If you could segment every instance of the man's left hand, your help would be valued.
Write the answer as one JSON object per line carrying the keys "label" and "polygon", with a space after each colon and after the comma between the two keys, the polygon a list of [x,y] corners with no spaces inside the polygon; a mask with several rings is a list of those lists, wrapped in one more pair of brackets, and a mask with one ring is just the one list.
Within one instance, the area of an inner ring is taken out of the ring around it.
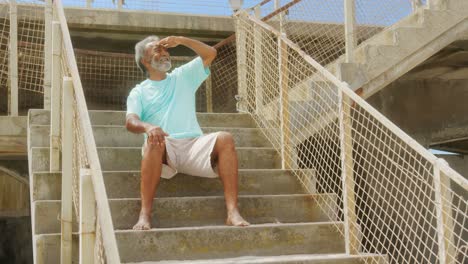
{"label": "man's left hand", "polygon": [[174,36],[170,36],[160,40],[158,43],[158,45],[160,45],[167,49],[176,47],[181,44],[180,39],[180,37]]}

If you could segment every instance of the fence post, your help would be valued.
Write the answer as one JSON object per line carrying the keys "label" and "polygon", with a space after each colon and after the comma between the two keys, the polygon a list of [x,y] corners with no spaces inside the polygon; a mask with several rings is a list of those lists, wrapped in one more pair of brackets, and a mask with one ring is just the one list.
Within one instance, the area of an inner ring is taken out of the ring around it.
{"label": "fence post", "polygon": [[346,62],[349,63],[354,62],[354,50],[356,46],[357,43],[356,38],[356,32],[355,5],[355,0],[344,0],[345,16],[345,38]]}
{"label": "fence post", "polygon": [[345,242],[346,254],[350,254],[355,255],[359,253],[360,243],[360,236],[359,227],[357,223],[355,195],[354,190],[354,173],[353,168],[354,164],[352,152],[353,148],[352,136],[351,107],[352,104],[350,98],[346,98],[340,88],[338,91],[339,95],[339,119],[341,159],[342,187],[344,217],[345,233]]}
{"label": "fence post", "polygon": [[18,28],[17,17],[17,7],[16,0],[10,0],[10,31],[9,64],[10,86],[9,111],[11,116],[18,116],[18,61],[17,32]]}
{"label": "fence post", "polygon": [[60,171],[60,126],[61,112],[60,105],[61,97],[62,73],[61,64],[62,42],[62,37],[61,33],[60,24],[58,21],[52,21],[52,52],[53,56],[52,61],[52,72],[51,107],[51,113],[50,146],[50,171]]}
{"label": "fence post", "polygon": [[238,81],[238,94],[236,97],[237,103],[237,107],[236,107],[239,112],[246,112],[249,110],[247,84],[247,73],[246,64],[247,60],[246,41],[246,34],[245,29],[241,29],[240,23],[242,23],[241,20],[247,15],[243,11],[239,11],[238,17],[236,19],[236,37],[237,59]]}
{"label": "fence post", "polygon": [[453,235],[454,231],[454,227],[452,217],[452,198],[450,192],[450,179],[443,174],[442,167],[447,165],[444,159],[438,158],[434,164],[433,168],[434,180],[435,207],[436,207],[438,243],[439,252],[438,252],[440,264],[451,263],[455,262],[450,261],[450,256],[455,260],[456,250],[454,246],[454,239]]}
{"label": "fence post", "polygon": [[96,205],[94,192],[92,180],[91,170],[87,169],[81,169],[80,172],[80,195],[79,193],[80,201],[79,215],[80,219],[79,232],[80,236],[79,247],[79,258],[80,264],[94,264],[96,231],[95,229],[96,225]]}
{"label": "fence post", "polygon": [[45,23],[44,32],[45,36],[44,41],[44,82],[43,86],[44,94],[44,110],[50,110],[51,106],[51,82],[52,76],[51,67],[52,61],[51,63],[52,57],[52,46],[51,42],[52,38],[52,22],[53,18],[52,11],[52,0],[46,0],[45,9]]}
{"label": "fence post", "polygon": [[210,74],[206,80],[205,82],[206,96],[206,105],[207,109],[206,109],[208,113],[212,113],[213,111],[212,93],[212,75]]}
{"label": "fence post", "polygon": [[63,113],[62,158],[62,184],[61,207],[61,264],[72,263],[72,203],[73,153],[73,86],[71,78],[65,77],[63,80],[63,102],[62,109]]}
{"label": "fence post", "polygon": [[[256,109],[256,113],[259,114],[261,113],[263,104],[263,64],[263,60],[261,55],[262,49],[262,34],[261,32],[262,28],[258,25],[254,23],[254,47],[255,65],[254,64],[255,71],[255,87]],[[261,18],[261,10],[259,5],[255,9],[255,17],[260,20]]]}
{"label": "fence post", "polygon": [[280,100],[280,106],[281,140],[281,151],[282,169],[286,169],[292,165],[291,160],[291,156],[288,149],[290,141],[289,118],[289,102],[288,85],[289,81],[288,62],[288,46],[282,39],[286,35],[282,33],[278,38],[278,46],[279,78]]}

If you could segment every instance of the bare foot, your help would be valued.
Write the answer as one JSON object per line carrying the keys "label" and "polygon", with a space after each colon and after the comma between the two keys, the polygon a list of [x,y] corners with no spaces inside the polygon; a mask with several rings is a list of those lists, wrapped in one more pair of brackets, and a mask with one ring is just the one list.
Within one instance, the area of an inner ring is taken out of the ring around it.
{"label": "bare foot", "polygon": [[228,213],[228,216],[226,220],[226,225],[231,226],[247,226],[251,225],[245,220],[243,218],[236,209],[233,211]]}
{"label": "bare foot", "polygon": [[151,218],[149,214],[140,213],[138,222],[133,226],[133,230],[149,230],[151,227]]}

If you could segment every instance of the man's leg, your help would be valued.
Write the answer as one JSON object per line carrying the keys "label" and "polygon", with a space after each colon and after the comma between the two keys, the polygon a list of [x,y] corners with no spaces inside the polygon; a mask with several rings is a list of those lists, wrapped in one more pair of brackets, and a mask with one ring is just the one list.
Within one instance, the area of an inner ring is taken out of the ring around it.
{"label": "man's leg", "polygon": [[135,230],[146,230],[151,228],[151,215],[153,200],[158,184],[159,184],[162,171],[162,164],[166,162],[166,152],[165,145],[155,145],[147,144],[145,148],[143,157],[141,165],[141,209],[138,222],[136,224],[133,228]]}
{"label": "man's leg", "polygon": [[250,224],[243,219],[238,210],[237,202],[238,192],[238,163],[237,154],[235,148],[234,140],[231,134],[226,132],[220,132],[214,147],[212,159],[217,160],[218,166],[218,173],[223,183],[227,213],[226,224],[236,226],[246,226]]}

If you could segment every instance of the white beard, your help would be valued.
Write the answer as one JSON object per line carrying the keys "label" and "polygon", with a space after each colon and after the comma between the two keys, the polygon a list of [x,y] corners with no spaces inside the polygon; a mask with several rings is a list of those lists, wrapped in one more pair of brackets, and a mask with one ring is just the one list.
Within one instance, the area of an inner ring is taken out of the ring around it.
{"label": "white beard", "polygon": [[158,62],[153,59],[152,58],[151,63],[152,68],[158,71],[162,72],[166,72],[170,70],[172,65],[170,59],[166,61],[160,61]]}

